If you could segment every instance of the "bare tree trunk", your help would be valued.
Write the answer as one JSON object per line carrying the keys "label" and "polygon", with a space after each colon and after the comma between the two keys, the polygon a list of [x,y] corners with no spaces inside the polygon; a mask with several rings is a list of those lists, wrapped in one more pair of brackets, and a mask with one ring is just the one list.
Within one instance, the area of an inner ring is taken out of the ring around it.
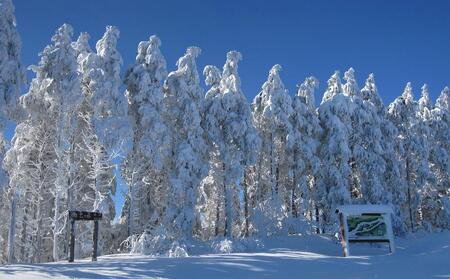
{"label": "bare tree trunk", "polygon": [[58,243],[59,227],[59,223],[60,213],[59,215],[60,207],[60,194],[58,189],[56,189],[55,198],[54,220],[54,224],[53,243],[53,258],[54,262],[59,260],[58,247]]}
{"label": "bare tree trunk", "polygon": [[38,223],[36,231],[36,251],[34,252],[35,262],[38,263],[41,261],[42,240],[41,229],[42,231],[42,227],[41,208],[41,203],[39,198],[38,200],[38,206],[36,214],[38,219]]}
{"label": "bare tree trunk", "polygon": [[[244,223],[245,221],[244,233],[245,237],[248,237],[249,235],[249,204],[248,193],[248,184],[247,186],[248,180],[247,182],[246,177],[244,177],[243,189],[244,191]],[[247,174],[244,175],[247,176]]]}
{"label": "bare tree trunk", "polygon": [[[229,185],[227,185],[225,177],[224,176],[223,184],[225,196],[225,227],[224,236],[227,237],[227,236],[232,237],[233,235],[232,227],[233,223],[232,196],[231,186],[230,188]],[[223,163],[223,174],[225,174],[225,172],[226,168],[225,163]]]}
{"label": "bare tree trunk", "polygon": [[216,207],[216,214],[215,231],[215,236],[218,236],[219,234],[220,217],[220,202],[218,199]]}
{"label": "bare tree trunk", "polygon": [[407,193],[408,205],[409,209],[409,213],[411,230],[413,233],[414,229],[413,215],[412,204],[411,192],[410,181],[410,177],[409,164],[409,160],[407,157],[406,162],[406,166],[407,184],[408,188]]}
{"label": "bare tree trunk", "polygon": [[16,201],[18,197],[14,192],[11,198],[11,213],[9,230],[8,235],[8,263],[10,264],[14,263],[14,250],[16,222]]}
{"label": "bare tree trunk", "polygon": [[320,234],[320,224],[319,213],[319,209],[317,205],[315,205],[315,214],[317,226],[316,229],[316,233],[319,234]]}
{"label": "bare tree trunk", "polygon": [[273,164],[274,159],[273,142],[273,133],[270,134],[271,139],[270,150],[270,178],[271,186],[270,184],[271,190],[271,195],[273,198],[275,193],[274,171],[274,162]]}
{"label": "bare tree trunk", "polygon": [[295,218],[298,218],[298,215],[297,208],[295,204],[296,197],[295,192],[295,188],[293,187],[291,195],[291,216]]}

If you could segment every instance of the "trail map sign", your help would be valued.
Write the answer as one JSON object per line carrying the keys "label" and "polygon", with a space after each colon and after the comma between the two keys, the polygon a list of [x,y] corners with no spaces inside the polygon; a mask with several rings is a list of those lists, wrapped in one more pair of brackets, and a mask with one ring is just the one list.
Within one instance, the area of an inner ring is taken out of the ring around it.
{"label": "trail map sign", "polygon": [[336,209],[336,213],[339,215],[340,229],[340,237],[344,256],[349,256],[349,243],[366,242],[370,243],[377,242],[384,242],[389,243],[390,252],[393,253],[395,251],[391,221],[392,208],[382,205],[347,205],[345,206],[341,206]]}
{"label": "trail map sign", "polygon": [[87,221],[94,221],[93,245],[92,256],[92,261],[97,261],[98,234],[98,220],[102,220],[102,213],[97,212],[77,211],[69,211],[69,217],[71,222],[70,241],[69,258],[68,262],[74,262],[75,235],[75,231],[74,229],[75,225],[75,221],[80,221],[78,220]]}

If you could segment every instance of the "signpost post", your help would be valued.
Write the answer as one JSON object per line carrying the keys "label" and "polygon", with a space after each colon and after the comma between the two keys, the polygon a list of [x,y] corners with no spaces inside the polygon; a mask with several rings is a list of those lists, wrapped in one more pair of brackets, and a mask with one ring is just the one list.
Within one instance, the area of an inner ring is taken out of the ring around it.
{"label": "signpost post", "polygon": [[381,242],[389,243],[390,254],[395,252],[394,239],[391,222],[392,209],[390,207],[382,205],[346,205],[344,206],[340,206],[336,209],[336,213],[339,215],[341,244],[343,249],[343,253],[345,257],[350,255],[349,248],[350,243],[366,242],[370,243]]}
{"label": "signpost post", "polygon": [[69,257],[68,262],[74,262],[75,235],[75,221],[94,221],[93,245],[92,256],[92,261],[97,261],[97,257],[98,235],[98,221],[102,219],[102,213],[97,212],[79,211],[69,211],[69,215],[71,227],[70,234],[70,242]]}

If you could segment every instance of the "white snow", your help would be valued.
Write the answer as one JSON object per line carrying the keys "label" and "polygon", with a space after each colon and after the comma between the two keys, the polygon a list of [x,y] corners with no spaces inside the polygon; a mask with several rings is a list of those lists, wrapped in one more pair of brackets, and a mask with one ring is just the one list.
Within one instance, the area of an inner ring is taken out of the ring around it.
{"label": "white snow", "polygon": [[345,214],[349,214],[370,213],[393,213],[392,209],[390,206],[384,205],[345,205],[341,206],[338,206],[336,210],[337,212],[341,212]]}
{"label": "white snow", "polygon": [[295,277],[300,278],[450,278],[450,230],[439,233],[419,234],[411,235],[406,239],[402,238],[396,239],[397,253],[388,256],[386,247],[370,247],[362,244],[353,249],[355,257],[342,258],[340,245],[326,237],[314,236],[295,236],[279,238],[275,238],[265,241],[265,247],[259,248],[257,252],[193,256],[181,258],[151,257],[147,256],[123,254],[104,256],[99,257],[99,262],[93,263],[88,260],[79,260],[72,264],[65,262],[42,264],[22,264],[0,266],[0,279],[17,278],[135,278],[291,278]]}

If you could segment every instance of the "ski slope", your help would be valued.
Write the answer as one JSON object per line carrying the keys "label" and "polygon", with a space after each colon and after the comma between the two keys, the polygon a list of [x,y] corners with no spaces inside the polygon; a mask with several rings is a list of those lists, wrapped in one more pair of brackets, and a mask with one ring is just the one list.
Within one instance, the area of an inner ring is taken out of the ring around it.
{"label": "ski slope", "polygon": [[353,246],[354,257],[342,258],[340,246],[328,238],[316,236],[307,236],[276,238],[264,241],[265,245],[256,252],[213,255],[200,255],[181,258],[157,258],[139,255],[120,254],[116,255],[100,256],[98,262],[93,263],[88,260],[79,260],[71,264],[63,262],[44,264],[19,264],[0,267],[0,279],[17,278],[171,278],[329,278],[450,278],[450,231],[438,233],[412,235],[405,239],[396,239],[397,252],[393,255],[386,255],[387,249],[383,247],[371,247],[367,245]]}

